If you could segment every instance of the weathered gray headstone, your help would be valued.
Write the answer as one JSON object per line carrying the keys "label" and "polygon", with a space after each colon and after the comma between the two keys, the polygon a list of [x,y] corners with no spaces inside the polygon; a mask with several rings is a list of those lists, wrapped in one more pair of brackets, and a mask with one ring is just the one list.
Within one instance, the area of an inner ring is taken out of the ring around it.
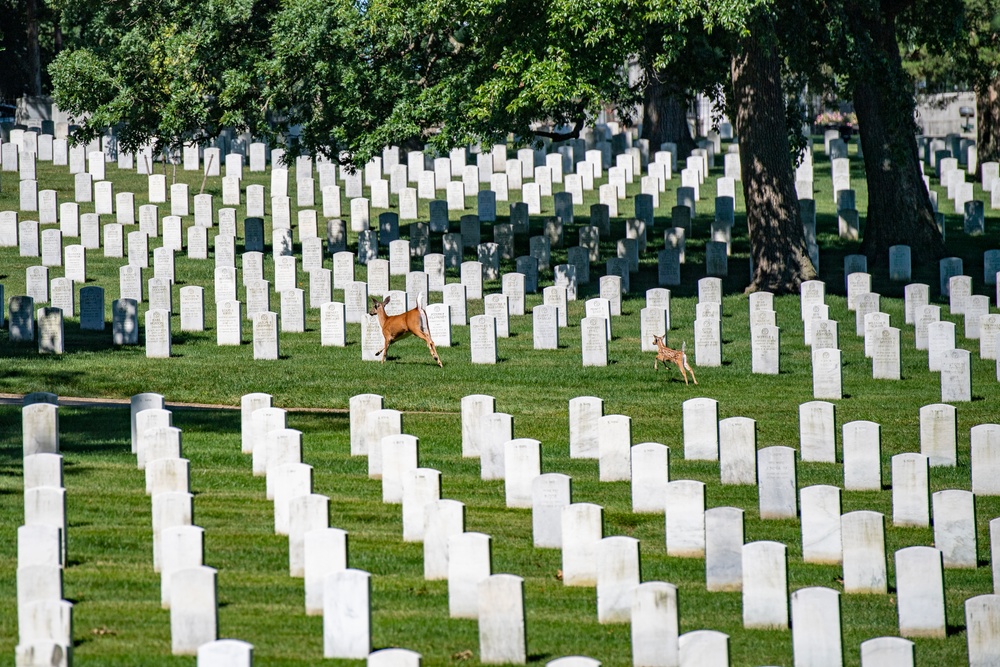
{"label": "weathered gray headstone", "polygon": [[742,587],[742,553],[744,530],[744,511],[734,507],[715,507],[704,512],[706,587],[708,591],[739,591]]}
{"label": "weathered gray headstone", "polygon": [[843,398],[842,384],[841,351],[837,349],[823,348],[813,350],[812,355],[813,381],[813,396],[817,399],[839,399]]}
{"label": "weathered gray headstone", "polygon": [[477,584],[480,660],[483,664],[527,664],[527,647],[525,631],[524,583],[522,578],[511,574],[495,574],[487,577]]}

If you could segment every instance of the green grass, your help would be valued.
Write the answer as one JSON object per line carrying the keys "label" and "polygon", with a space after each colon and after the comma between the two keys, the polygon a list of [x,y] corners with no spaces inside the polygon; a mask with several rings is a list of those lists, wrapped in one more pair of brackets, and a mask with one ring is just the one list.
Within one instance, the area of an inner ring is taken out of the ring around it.
{"label": "green grass", "polygon": [[[758,421],[758,446],[798,445],[798,404],[812,399],[809,349],[803,345],[798,298],[774,299],[782,338],[780,376],[751,374],[746,296],[748,249],[744,219],[739,212],[723,311],[723,367],[696,369],[700,385],[685,386],[675,369],[652,371],[652,354],[639,352],[639,314],[645,289],[655,286],[655,261],[678,182],[677,176],[662,197],[657,224],[610,344],[608,368],[581,367],[579,320],[604,264],[591,267],[592,282],[571,307],[557,352],[533,351],[530,316],[511,318],[512,338],[500,340],[497,366],[471,365],[467,329],[453,329],[454,348],[439,348],[445,369],[434,366],[422,342],[412,338],[396,344],[386,365],[360,362],[360,326],[349,324],[347,348],[320,347],[318,312],[307,311],[307,333],[281,335],[282,360],[255,363],[250,345],[224,349],[215,345],[214,308],[206,308],[206,333],[175,334],[173,359],[147,360],[142,348],[112,348],[109,333],[80,332],[77,318],[66,319],[66,355],[40,357],[32,346],[14,346],[0,331],[0,392],[50,391],[66,396],[125,398],[137,392],[157,391],[170,401],[238,405],[242,393],[270,392],[277,407],[291,408],[287,426],[303,431],[303,460],[314,467],[314,491],[330,497],[331,525],[349,531],[351,566],[371,572],[374,647],[402,646],[421,652],[427,666],[478,662],[476,622],[448,619],[446,583],[423,581],[421,545],[403,543],[400,507],[382,504],[380,483],[368,479],[366,459],[349,456],[348,399],[357,393],[381,393],[386,406],[404,411],[404,429],[420,438],[420,464],[442,470],[442,495],[467,504],[467,529],[493,535],[493,570],[524,576],[529,660],[538,664],[567,654],[590,655],[606,665],[631,665],[628,625],[598,626],[594,590],[565,588],[557,579],[559,551],[531,548],[531,511],[505,509],[502,482],[480,481],[478,460],[461,459],[460,399],[468,393],[495,395],[497,410],[513,414],[515,435],[542,441],[544,471],[572,475],[574,502],[594,502],[605,507],[605,535],[630,535],[641,540],[643,581],[666,580],[679,586],[681,632],[711,628],[729,634],[732,665],[792,664],[790,632],[742,629],[740,594],[705,592],[703,560],[666,557],[662,516],[632,515],[628,483],[599,483],[596,461],[569,459],[567,403],[574,396],[595,395],[605,400],[605,413],[631,416],[633,442],[659,441],[672,448],[671,478],[705,481],[707,506],[738,506],[746,511],[746,541],[777,540],[788,544],[789,590],[818,585],[841,590],[840,568],[802,563],[798,521],[760,521],[755,487],[722,487],[717,464],[683,461],[680,404],[689,397],[717,398],[720,418],[745,415]],[[159,577],[152,571],[150,502],[129,448],[129,418],[125,408],[63,408],[59,416],[68,506],[70,563],[63,584],[74,608],[76,665],[192,665],[193,659],[170,657],[169,613],[159,608]],[[219,634],[252,642],[258,665],[312,665],[322,661],[322,619],[305,616],[302,582],[287,575],[287,538],[276,536],[262,478],[252,478],[249,457],[240,453],[238,411],[175,408],[173,423],[184,431],[184,456],[190,459],[196,523],[205,528],[205,563],[219,569]],[[821,266],[832,317],[839,319],[845,398],[837,402],[837,425],[865,418],[882,424],[883,483],[891,484],[890,456],[919,449],[918,409],[940,400],[939,378],[927,370],[926,353],[913,350],[913,327],[903,325],[902,285],[889,283],[887,262],[872,268],[874,289],[883,295],[882,308],[901,329],[902,381],[874,381],[844,298],[843,257],[858,246],[837,238],[828,161],[819,149],[815,169]],[[16,527],[22,522],[19,407],[0,406],[0,664],[11,664],[17,634],[15,601]],[[949,638],[916,641],[919,664],[960,664],[966,661],[963,602],[970,596],[992,592],[988,522],[1000,514],[1000,498],[977,498],[980,567],[974,572],[946,571]],[[996,365],[978,359],[978,342],[959,339],[959,345],[973,351],[973,402],[958,406],[959,466],[931,471],[932,490],[969,487],[969,428],[997,420]],[[692,341],[697,279],[701,276],[718,168],[703,188],[679,288],[673,289],[671,342]],[[898,632],[894,591],[884,596],[841,596],[846,664],[858,665],[861,641]],[[885,513],[890,584],[895,549],[933,542],[932,530],[891,527],[891,492],[843,492],[843,512],[866,509]],[[962,258],[978,293],[993,294],[982,283],[982,251],[998,245],[997,218],[988,212],[986,237],[964,238],[959,217],[947,216],[949,247]],[[24,269],[38,261],[0,248],[0,279],[7,297],[24,292]],[[105,286],[107,305],[118,295],[117,265],[93,250],[87,254],[89,283]],[[212,263],[177,255],[178,283],[206,285],[205,303],[213,304]],[[842,483],[842,465],[799,462],[799,486]],[[136,207],[145,201],[145,178],[107,166],[117,191],[135,191]],[[64,170],[41,164],[42,187],[56,186],[65,202],[73,182]],[[932,301],[939,302],[936,265],[914,266],[914,280],[931,284]],[[0,210],[17,208],[16,178],[4,173]],[[868,200],[859,161],[852,176],[860,207]],[[576,209],[577,225],[586,223],[592,198]],[[221,179],[210,179],[206,191],[221,197]],[[177,171],[196,191],[202,178]],[[601,259],[614,255],[613,242],[604,242]],[[531,219],[538,234],[552,201],[541,217]],[[480,300],[469,304],[469,315],[483,312]],[[526,310],[541,302],[540,295],[528,295]],[[555,249],[553,264],[564,261],[566,249]],[[616,237],[623,233],[622,219],[612,221]],[[620,204],[622,218],[631,214],[631,202]],[[575,243],[576,229],[568,229],[567,244]],[[250,183],[266,179],[244,171]]]}

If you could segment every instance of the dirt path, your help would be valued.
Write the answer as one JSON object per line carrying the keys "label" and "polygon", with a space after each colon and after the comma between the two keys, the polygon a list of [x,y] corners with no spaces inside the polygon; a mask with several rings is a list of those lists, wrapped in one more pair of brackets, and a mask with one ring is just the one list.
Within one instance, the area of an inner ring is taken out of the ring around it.
{"label": "dirt path", "polygon": [[[125,399],[70,397],[59,396],[58,401],[59,406],[74,407],[117,408],[130,408],[130,399]],[[216,410],[240,410],[240,406],[216,404],[207,404],[164,401],[165,407],[169,409]],[[333,413],[349,413],[349,409],[294,407],[286,407],[286,411],[294,412]],[[21,405],[23,401],[23,395],[17,394],[0,393],[0,405]]]}
{"label": "dirt path", "polygon": [[[103,408],[130,408],[130,399],[95,398],[79,397],[67,397],[59,396],[58,401],[59,406],[74,407]],[[241,410],[240,406],[216,404],[206,404],[165,401],[165,408],[170,409],[211,410]],[[275,406],[280,407],[289,412],[329,414],[349,414],[350,409],[333,408],[299,407]],[[18,394],[0,393],[0,405],[22,405],[24,395]],[[405,414],[460,414],[452,411],[441,412],[425,411],[401,411]]]}

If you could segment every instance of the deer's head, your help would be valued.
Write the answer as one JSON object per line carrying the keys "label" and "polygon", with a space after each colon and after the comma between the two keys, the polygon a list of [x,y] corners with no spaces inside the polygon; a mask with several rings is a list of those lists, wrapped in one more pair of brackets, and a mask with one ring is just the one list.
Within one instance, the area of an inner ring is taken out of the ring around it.
{"label": "deer's head", "polygon": [[381,312],[384,313],[384,309],[385,305],[389,303],[391,297],[387,297],[383,300],[380,300],[376,297],[371,297],[372,302],[372,306],[368,313],[371,317],[377,315]]}

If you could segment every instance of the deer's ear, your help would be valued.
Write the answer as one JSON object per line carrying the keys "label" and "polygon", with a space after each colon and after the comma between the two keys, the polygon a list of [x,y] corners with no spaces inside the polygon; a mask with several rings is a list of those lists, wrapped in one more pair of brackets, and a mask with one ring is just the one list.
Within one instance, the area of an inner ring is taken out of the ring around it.
{"label": "deer's ear", "polygon": [[391,298],[390,296],[386,296],[382,302],[382,304],[383,306],[389,303]]}
{"label": "deer's ear", "polygon": [[371,296],[371,301],[376,304],[380,303],[377,297],[373,296]]}

